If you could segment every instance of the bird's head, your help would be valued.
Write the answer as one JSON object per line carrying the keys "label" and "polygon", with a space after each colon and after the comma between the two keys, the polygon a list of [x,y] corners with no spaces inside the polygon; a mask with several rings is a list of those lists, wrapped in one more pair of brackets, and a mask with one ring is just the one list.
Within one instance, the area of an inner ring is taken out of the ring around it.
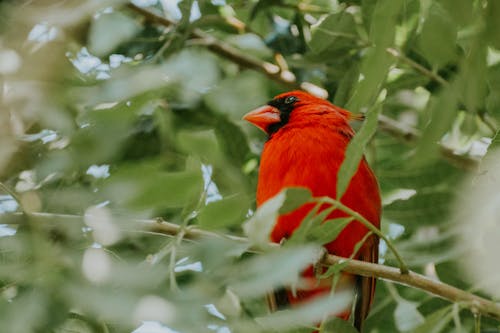
{"label": "bird's head", "polygon": [[344,121],[357,118],[346,110],[340,108],[335,106],[326,100],[314,96],[303,91],[296,90],[284,93],[276,96],[265,105],[258,108],[244,115],[243,118],[270,135],[271,135],[287,124],[296,121],[301,121],[316,116],[327,115],[331,117],[339,117]]}

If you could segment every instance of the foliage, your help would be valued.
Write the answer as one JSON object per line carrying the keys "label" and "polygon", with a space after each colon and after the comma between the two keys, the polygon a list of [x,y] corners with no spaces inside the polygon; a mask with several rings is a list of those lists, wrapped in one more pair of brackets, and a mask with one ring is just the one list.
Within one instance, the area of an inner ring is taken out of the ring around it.
{"label": "foliage", "polygon": [[[356,113],[368,113],[366,125],[352,124],[361,133],[349,150],[338,191],[343,193],[363,150],[379,179],[384,205],[383,228],[411,269],[465,290],[479,290],[482,281],[469,266],[462,265],[461,256],[468,252],[467,237],[457,238],[463,228],[458,222],[471,207],[467,203],[468,188],[457,186],[469,178],[485,154],[500,118],[500,6],[495,0],[272,0],[229,0],[133,1],[134,6],[118,0],[71,2],[54,0],[41,2],[5,1],[0,3],[0,239],[0,327],[7,332],[149,332],[161,324],[162,332],[226,332],[305,331],[346,301],[342,294],[282,313],[267,314],[264,294],[273,288],[296,283],[300,271],[318,258],[318,240],[341,231],[310,222],[290,245],[278,250],[266,248],[267,233],[276,215],[309,199],[309,194],[296,189],[288,190],[255,214],[254,196],[259,155],[265,136],[241,120],[243,114],[280,93],[304,82],[324,88],[333,102]],[[499,322],[484,317],[480,322],[467,310],[414,289],[380,281],[372,311],[364,332],[469,332],[475,329],[498,333]],[[251,244],[223,236],[193,241],[141,228],[138,220],[158,217],[186,228],[196,226],[231,235],[246,235],[266,253],[248,252]],[[324,331],[354,332],[350,324],[335,320],[324,325]],[[475,204],[480,208],[482,200],[494,206],[499,194],[476,191]],[[394,256],[381,244],[381,263],[397,265]],[[151,20],[139,8],[174,22]],[[292,75],[290,79],[268,72],[274,67]],[[490,236],[489,242],[498,243],[498,234]],[[497,263],[485,260],[482,265],[496,267]],[[379,112],[393,122],[379,120]]]}

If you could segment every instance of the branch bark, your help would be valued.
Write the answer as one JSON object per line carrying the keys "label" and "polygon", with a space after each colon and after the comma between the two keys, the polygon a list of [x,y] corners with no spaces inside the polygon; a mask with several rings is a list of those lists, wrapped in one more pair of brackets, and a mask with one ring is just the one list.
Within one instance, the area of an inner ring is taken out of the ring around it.
{"label": "branch bark", "polygon": [[[327,255],[321,262],[325,265],[333,265],[342,263],[342,271],[353,274],[384,279],[403,285],[421,290],[454,303],[458,303],[472,312],[490,317],[500,321],[500,304],[441,282],[411,271],[405,274],[401,274],[398,268],[341,257],[334,255]],[[194,227],[189,227],[185,229],[178,225],[161,220],[163,219],[151,220],[144,219],[135,221],[124,231],[137,231],[137,230],[154,232],[172,236],[176,236],[182,230],[185,239],[197,239],[214,237],[229,239],[238,242],[250,243],[247,238],[207,231]],[[28,215],[39,222],[52,225],[60,223],[74,222],[83,224],[83,216],[45,213],[33,213]],[[26,215],[18,213],[0,215],[0,224],[20,225],[26,223]],[[279,244],[271,244],[276,248]],[[250,247],[250,250],[258,250]]]}
{"label": "branch bark", "polygon": [[[291,71],[281,68],[277,65],[249,56],[238,49],[222,41],[199,29],[194,28],[190,33],[190,37],[199,40],[199,44],[204,45],[211,51],[221,57],[231,61],[242,67],[254,70],[263,74],[272,80],[281,84],[290,89],[302,89],[320,97],[327,98],[328,94],[326,90],[318,86],[308,82],[298,82],[295,76]],[[421,134],[415,129],[383,115],[379,117],[379,127],[385,132],[404,141],[409,143],[417,141]],[[441,156],[446,160],[457,167],[469,170],[476,170],[479,164],[478,160],[466,155],[458,155],[451,149],[441,145]],[[127,7],[141,15],[147,20],[168,27],[176,24],[171,21],[148,10],[128,3]],[[441,83],[443,79],[420,66],[417,69],[425,75],[431,75],[431,77]],[[402,56],[394,49],[387,49],[389,53],[395,56]]]}

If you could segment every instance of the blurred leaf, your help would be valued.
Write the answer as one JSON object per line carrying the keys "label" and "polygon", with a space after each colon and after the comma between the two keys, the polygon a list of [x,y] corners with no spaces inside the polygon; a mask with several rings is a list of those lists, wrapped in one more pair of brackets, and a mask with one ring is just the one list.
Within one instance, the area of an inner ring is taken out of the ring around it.
{"label": "blurred leaf", "polygon": [[450,204],[452,201],[453,193],[449,191],[428,190],[419,192],[407,200],[399,200],[395,201],[389,205],[384,207],[384,217],[397,221],[406,227],[411,229],[417,227],[417,226],[439,224],[444,223],[447,219],[450,209]]}
{"label": "blurred leaf", "polygon": [[358,331],[347,321],[343,320],[339,318],[334,318],[332,319],[327,321],[327,322],[324,327],[324,332],[346,333],[358,333]]}
{"label": "blurred leaf", "polygon": [[286,191],[282,191],[262,204],[256,211],[254,215],[243,225],[243,229],[248,238],[251,243],[265,248],[268,247],[270,233],[276,222],[280,209],[283,205],[286,199]]}
{"label": "blurred leaf", "polygon": [[500,49],[500,37],[498,33],[500,26],[500,4],[496,1],[488,1],[487,4],[485,16],[486,16],[486,24],[487,29],[486,29],[490,45],[497,49]]}
{"label": "blurred leaf", "polygon": [[500,120],[500,64],[497,64],[488,68],[487,75],[487,82],[489,90],[489,93],[486,99],[486,106],[487,110],[491,115],[495,117],[496,120]]}
{"label": "blurred leaf", "polygon": [[359,72],[360,68],[358,63],[354,63],[346,72],[340,82],[334,97],[333,103],[336,105],[345,105],[348,101],[352,94],[353,87],[355,87],[359,77]]}
{"label": "blurred leaf", "polygon": [[86,285],[74,285],[70,283],[64,286],[64,291],[68,296],[74,306],[77,307],[89,315],[97,315],[103,320],[117,322],[126,327],[132,327],[134,318],[129,314],[132,314],[139,298],[131,293],[127,292],[123,289],[119,290],[109,288]]}
{"label": "blurred leaf", "polygon": [[137,21],[119,12],[114,11],[110,13],[102,13],[93,20],[89,32],[88,43],[90,52],[100,57],[108,55],[122,43],[134,37],[140,30],[140,26]]}
{"label": "blurred leaf", "polygon": [[399,331],[406,332],[411,330],[415,328],[425,322],[425,319],[421,313],[417,310],[418,303],[406,301],[407,300],[400,300],[397,304],[396,308],[394,312],[394,317],[396,325]]}
{"label": "blurred leaf", "polygon": [[443,262],[435,265],[436,273],[440,281],[447,283],[455,287],[466,290],[469,287],[467,287],[470,283],[467,278],[463,273],[462,268],[454,261],[449,261]]}
{"label": "blurred leaf", "polygon": [[227,38],[226,41],[240,49],[246,53],[253,56],[261,58],[268,58],[272,56],[272,52],[258,35],[251,33],[245,33],[247,34],[232,35]]}
{"label": "blurred leaf", "polygon": [[312,198],[312,193],[308,188],[300,187],[288,187],[284,189],[285,196],[286,198],[279,211],[280,214],[284,214],[289,213],[298,208],[308,201]]}
{"label": "blurred leaf", "polygon": [[202,161],[210,163],[214,163],[221,159],[220,149],[219,149],[217,140],[215,134],[213,130],[198,131],[188,130],[183,130],[178,133],[177,138],[178,145],[180,149],[187,153],[193,154],[200,157]]}
{"label": "blurred leaf", "polygon": [[[219,80],[220,73],[215,59],[213,55],[202,49],[186,48],[170,57],[162,67],[163,71],[162,80],[168,80],[173,79],[179,82],[180,86],[170,102],[176,106],[189,107],[195,107],[202,97],[202,93],[213,87]],[[195,68],[192,64],[196,64]]]}
{"label": "blurred leaf", "polygon": [[226,156],[235,166],[240,167],[246,162],[247,157],[250,152],[248,145],[247,138],[242,131],[241,128],[232,122],[224,116],[218,116],[216,120],[215,129],[215,133],[222,149]]}
{"label": "blurred leaf", "polygon": [[[329,296],[323,297],[317,297],[313,300],[290,310],[283,310],[275,312],[265,317],[256,318],[256,320],[260,325],[266,329],[274,331],[281,331],[298,327],[312,327],[318,322],[322,320],[325,316],[343,312],[350,303],[352,299],[352,295],[348,292],[337,292],[334,297]],[[335,331],[336,332],[352,332],[347,325],[342,326],[338,325],[333,325],[347,330]]]}
{"label": "blurred leaf", "polygon": [[431,115],[431,119],[428,125],[424,131],[412,159],[412,167],[416,167],[424,165],[435,159],[439,152],[439,147],[438,142],[444,134],[449,128],[456,114],[456,97],[451,88],[446,88],[435,97],[430,100],[428,108]]}
{"label": "blurred leaf", "polygon": [[447,306],[431,314],[425,318],[425,322],[414,329],[411,333],[437,333],[442,332],[448,323],[448,322],[452,320],[452,315],[451,306]]}
{"label": "blurred leaf", "polygon": [[430,63],[435,67],[440,67],[454,60],[456,56],[455,52],[456,48],[455,44],[457,33],[456,27],[448,12],[437,2],[432,2],[431,6],[427,10],[418,40],[418,44],[419,50]]}
{"label": "blurred leaf", "polygon": [[62,326],[55,331],[57,333],[71,333],[75,332],[82,333],[93,333],[94,331],[92,327],[89,324],[82,320],[75,318],[68,318]]}
{"label": "blurred leaf", "polygon": [[164,208],[183,207],[189,202],[199,197],[203,188],[203,183],[201,174],[201,170],[194,171],[166,172],[162,170],[159,161],[148,161],[140,164],[130,165],[123,165],[107,180],[104,189],[106,193],[108,193],[115,203],[122,204],[131,208],[139,209]]}
{"label": "blurred leaf", "polygon": [[308,45],[314,53],[320,53],[328,49],[331,53],[332,48],[341,49],[355,44],[360,38],[357,33],[356,28],[356,24],[352,14],[346,11],[342,11],[342,12],[330,15],[325,18],[317,25],[313,27],[311,39]]}
{"label": "blurred leaf", "polygon": [[239,224],[243,221],[247,212],[249,205],[249,201],[247,197],[241,194],[238,194],[210,203],[200,211],[198,216],[200,227],[208,229],[218,229]]}
{"label": "blurred leaf", "polygon": [[252,8],[250,14],[250,20],[252,20],[256,17],[259,12],[273,6],[280,5],[282,2],[282,0],[259,0]]}
{"label": "blurred leaf", "polygon": [[360,130],[349,143],[346,150],[344,160],[341,165],[338,172],[337,179],[336,197],[338,199],[342,198],[350,183],[351,179],[358,169],[360,163],[363,158],[363,154],[367,144],[375,133],[378,125],[378,118],[382,108],[381,104],[377,103],[367,114],[364,122]]}
{"label": "blurred leaf", "polygon": [[266,90],[266,84],[261,76],[253,72],[245,71],[237,76],[225,79],[214,89],[205,95],[205,101],[210,108],[216,112],[220,112],[225,114],[231,119],[236,120],[240,120],[243,115],[247,112],[268,100],[268,96]]}
{"label": "blurred leaf", "polygon": [[94,164],[102,164],[110,161],[120,153],[121,145],[129,135],[136,118],[133,108],[128,107],[123,103],[109,109],[97,110],[89,111],[79,118],[80,129],[76,131],[72,139],[71,150],[70,149],[72,162],[85,167]]}
{"label": "blurred leaf", "polygon": [[475,11],[473,7],[473,2],[466,0],[439,0],[439,2],[450,16],[453,18],[457,25],[461,26],[465,26],[472,23],[472,21],[474,18]]}
{"label": "blurred leaf", "polygon": [[401,1],[382,0],[377,2],[371,21],[370,32],[370,40],[374,45],[367,53],[362,62],[360,72],[360,76],[351,98],[345,108],[353,112],[359,112],[371,106],[379,94],[382,84],[386,78],[389,69],[394,60],[393,58],[388,56],[386,48],[391,46],[394,42],[395,30],[397,17],[402,5]]}
{"label": "blurred leaf", "polygon": [[486,81],[484,79],[487,74],[486,59],[487,51],[486,47],[479,38],[471,44],[470,50],[463,60],[460,70],[459,78],[457,79],[458,93],[464,103],[467,110],[474,113],[478,112],[483,106],[487,91]]}
{"label": "blurred leaf", "polygon": [[[301,271],[318,259],[319,252],[317,247],[311,246],[300,246],[302,247],[285,248],[263,255],[257,256],[242,263],[235,268],[235,272],[229,276],[230,281],[229,285],[231,289],[242,298],[255,298],[263,295],[277,287],[289,285],[297,283]],[[280,266],[280,270],[275,268]]]}

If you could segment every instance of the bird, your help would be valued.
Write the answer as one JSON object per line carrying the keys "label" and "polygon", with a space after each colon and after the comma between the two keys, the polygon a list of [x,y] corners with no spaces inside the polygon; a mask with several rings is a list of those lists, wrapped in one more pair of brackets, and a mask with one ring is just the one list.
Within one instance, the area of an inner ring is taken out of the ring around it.
{"label": "bird", "polygon": [[[347,146],[355,134],[349,121],[362,118],[325,100],[314,96],[304,91],[296,90],[277,95],[266,104],[244,115],[243,119],[254,125],[266,133],[268,138],[263,147],[258,174],[256,201],[258,207],[288,187],[305,187],[316,197],[328,196],[336,199],[337,174],[345,156]],[[380,230],[381,206],[380,191],[376,177],[363,156],[356,171],[340,201],[345,205],[362,215]],[[328,253],[370,262],[377,262],[379,238],[374,234],[369,234],[368,228],[358,221],[352,220],[334,240],[322,245]],[[375,278],[358,276],[342,273],[337,289],[344,288],[353,292],[352,304],[341,313],[335,315],[347,321],[353,315],[353,325],[360,331],[369,311],[374,296],[376,282]],[[302,278],[311,281],[310,286],[304,289],[294,290],[287,289],[275,291],[268,300],[271,309],[275,310],[302,303],[330,292],[331,282],[317,280],[314,267],[310,266],[302,274]],[[277,243],[281,243],[290,237],[313,207],[313,203],[307,203],[293,211],[279,216],[270,234],[270,241]],[[328,215],[329,223],[335,223],[335,218],[348,216],[338,209]],[[355,253],[355,245],[366,238],[359,250]]]}

